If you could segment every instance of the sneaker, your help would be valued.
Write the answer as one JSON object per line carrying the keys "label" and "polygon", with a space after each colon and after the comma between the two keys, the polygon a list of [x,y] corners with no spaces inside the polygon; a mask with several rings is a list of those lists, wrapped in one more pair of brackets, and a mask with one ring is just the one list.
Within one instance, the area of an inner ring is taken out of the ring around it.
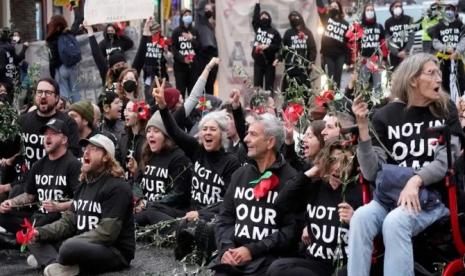
{"label": "sneaker", "polygon": [[27,257],[27,262],[28,266],[32,267],[33,268],[38,268],[39,266],[37,261],[35,257],[32,254]]}
{"label": "sneaker", "polygon": [[54,263],[49,265],[44,269],[44,276],[77,276],[79,273],[79,266],[77,265],[69,266],[65,266],[58,263]]}

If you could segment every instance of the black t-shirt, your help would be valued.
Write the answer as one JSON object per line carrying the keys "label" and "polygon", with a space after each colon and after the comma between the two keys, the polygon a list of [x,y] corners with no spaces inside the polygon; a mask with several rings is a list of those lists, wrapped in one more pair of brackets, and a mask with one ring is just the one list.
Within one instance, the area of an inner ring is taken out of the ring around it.
{"label": "black t-shirt", "polygon": [[103,175],[94,182],[90,183],[83,182],[77,191],[74,200],[72,209],[75,213],[76,217],[76,221],[77,235],[90,231],[98,227],[100,220],[107,218],[117,219],[123,223],[119,234],[115,242],[109,246],[116,247],[128,261],[134,258],[135,246],[135,235],[132,196],[132,192],[129,184],[122,178],[117,178],[107,175]]}
{"label": "black t-shirt", "polygon": [[449,48],[456,49],[458,43],[463,35],[464,27],[463,23],[459,20],[456,20],[448,24],[442,21],[435,26],[429,31],[430,35],[434,39],[438,39],[442,43]]}
{"label": "black t-shirt", "polygon": [[[321,181],[313,183],[305,183],[312,186],[310,194],[311,199],[307,205],[306,219],[306,223],[311,242],[306,251],[307,257],[320,260],[330,265],[337,260],[342,260],[344,263],[347,259],[347,253],[349,225],[339,221],[338,204],[343,202],[342,191],[343,187],[342,185],[335,190],[328,184]],[[348,183],[345,192],[345,200],[355,210],[362,205],[362,195],[361,186],[357,183]],[[306,182],[311,180],[303,176]]]}
{"label": "black t-shirt", "polygon": [[409,38],[410,33],[413,32],[413,28],[411,26],[412,20],[411,16],[403,15],[401,17],[397,18],[393,16],[386,20],[385,24],[385,28],[386,34],[389,38],[389,43],[394,45],[398,47],[399,51],[400,51],[407,45]]}
{"label": "black t-shirt", "polygon": [[44,136],[40,132],[41,127],[45,125],[50,119],[55,118],[64,121],[69,130],[68,143],[68,148],[75,156],[79,156],[80,148],[78,144],[79,142],[79,135],[77,126],[74,120],[66,114],[58,111],[50,117],[42,117],[38,115],[37,110],[20,115],[19,121],[22,131],[22,135],[24,146],[26,163],[29,169],[38,160],[42,158],[46,155],[43,145]]}
{"label": "black t-shirt", "polygon": [[[406,104],[399,102],[392,102],[383,107],[376,112],[373,117],[373,126],[380,140],[395,159],[388,157],[388,163],[420,169],[434,160],[434,151],[436,147],[433,142],[437,140],[438,135],[427,131],[428,128],[432,127],[441,126],[445,124],[453,131],[461,129],[458,119],[457,110],[455,106],[451,101],[449,104],[449,116],[446,118],[439,118],[433,115],[428,107],[416,107],[414,106],[407,108]],[[372,139],[375,145],[379,144],[376,139]]]}
{"label": "black t-shirt", "polygon": [[[39,201],[45,201],[49,200],[58,201],[64,199],[72,199],[75,191],[78,187],[81,164],[68,150],[63,156],[56,160],[50,160],[48,156],[46,156],[35,163],[29,172],[26,182],[26,193],[36,195]],[[47,211],[41,209],[42,213]]]}
{"label": "black t-shirt", "polygon": [[189,203],[190,193],[190,184],[191,180],[190,175],[190,161],[180,149],[176,148],[172,150],[160,152],[159,154],[155,154],[145,166],[142,173],[138,175],[138,181],[145,198],[150,202],[158,202],[177,208],[184,208]]}
{"label": "black t-shirt", "polygon": [[344,55],[344,56],[348,54],[348,49],[346,45],[347,40],[345,35],[349,28],[349,24],[344,19],[340,19],[328,17],[326,20],[322,20],[325,28],[322,38],[321,47],[321,53],[324,55],[329,55],[333,56]]}
{"label": "black t-shirt", "polygon": [[[286,46],[297,54],[284,53],[285,57],[285,64],[286,68],[293,68],[287,71],[289,76],[296,76],[302,74],[303,69],[298,67],[304,67],[306,68],[309,64],[309,62],[314,62],[316,58],[316,46],[315,41],[313,35],[311,31],[307,29],[300,31],[294,28],[291,28],[286,31],[283,37],[283,45]],[[300,57],[304,57],[307,61],[301,59]]]}
{"label": "black t-shirt", "polygon": [[254,186],[250,182],[260,178],[262,174],[258,169],[254,161],[241,167],[232,175],[230,185],[226,194],[221,208],[218,225],[219,225],[218,232],[222,243],[232,242],[234,247],[244,246],[249,247],[253,254],[261,251],[260,249],[266,244],[267,250],[271,254],[279,256],[285,255],[292,245],[295,229],[295,225],[288,220],[292,218],[287,215],[284,209],[279,209],[276,203],[277,198],[290,179],[297,173],[281,156],[277,161],[265,170],[270,172],[278,178],[279,182],[278,186],[271,190],[262,198],[256,199],[253,192]]}
{"label": "black t-shirt", "polygon": [[381,43],[383,43],[385,38],[384,33],[384,29],[381,24],[375,23],[370,24],[363,24],[363,35],[361,39],[360,52],[363,57],[370,57],[381,47]]}

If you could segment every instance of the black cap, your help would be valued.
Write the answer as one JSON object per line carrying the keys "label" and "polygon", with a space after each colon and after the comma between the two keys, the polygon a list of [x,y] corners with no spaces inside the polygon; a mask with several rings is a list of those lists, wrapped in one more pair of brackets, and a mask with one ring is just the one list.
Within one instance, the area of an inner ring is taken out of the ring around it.
{"label": "black cap", "polygon": [[69,136],[69,131],[67,126],[64,121],[60,120],[61,119],[51,118],[47,123],[47,124],[41,127],[40,132],[43,135],[48,128],[52,129],[57,132],[60,133],[64,134],[65,136]]}

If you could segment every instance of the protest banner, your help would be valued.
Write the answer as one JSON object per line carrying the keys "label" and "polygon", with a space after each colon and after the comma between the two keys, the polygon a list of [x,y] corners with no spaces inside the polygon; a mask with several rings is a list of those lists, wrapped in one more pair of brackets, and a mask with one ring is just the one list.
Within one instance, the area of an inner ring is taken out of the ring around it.
{"label": "protest banner", "polygon": [[[252,48],[254,36],[254,31],[251,23],[255,1],[245,0],[216,1],[216,33],[218,44],[220,61],[218,77],[219,97],[223,99],[227,98],[232,88],[242,89],[244,93],[243,78],[239,77],[237,73],[234,69],[235,65],[241,68],[247,73],[251,80],[253,80],[253,69]],[[319,54],[320,42],[320,37],[317,33],[317,29],[319,22],[319,17],[317,13],[315,0],[262,0],[260,2],[262,11],[266,11],[270,13],[272,18],[272,25],[283,35],[286,29],[290,28],[288,16],[291,11],[297,11],[302,14],[307,26],[312,32],[316,42]],[[283,74],[283,67],[281,64],[276,70],[275,90],[280,87]]]}
{"label": "protest banner", "polygon": [[85,19],[89,25],[104,23],[127,21],[141,19],[145,19],[153,15],[154,11],[154,4],[153,0],[86,0],[84,8]]}

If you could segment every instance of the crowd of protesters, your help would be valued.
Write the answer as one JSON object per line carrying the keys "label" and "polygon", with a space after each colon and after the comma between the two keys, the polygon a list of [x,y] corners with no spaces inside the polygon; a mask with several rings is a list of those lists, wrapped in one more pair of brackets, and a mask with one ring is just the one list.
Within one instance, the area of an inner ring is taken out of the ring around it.
{"label": "crowd of protesters", "polygon": [[[254,61],[253,96],[234,88],[224,102],[212,94],[219,63],[215,34],[214,5],[200,0],[194,12],[184,9],[170,39],[162,36],[160,24],[149,18],[145,22],[136,55],[130,64],[123,53],[135,45],[121,30],[122,24],[105,25],[103,40],[98,43],[93,28],[79,17],[70,29],[62,16],[54,15],[48,26],[46,40],[50,55],[50,77],[40,77],[32,95],[33,106],[22,112],[17,122],[20,131],[0,140],[0,249],[28,246],[27,265],[44,270],[44,275],[75,275],[128,269],[135,255],[137,230],[165,224],[156,234],[162,236],[175,235],[174,257],[181,260],[196,251],[199,264],[206,266],[216,275],[332,275],[337,272],[351,275],[370,275],[375,238],[381,233],[384,246],[383,275],[414,275],[415,258],[412,238],[449,214],[442,181],[455,160],[463,160],[461,149],[465,113],[463,56],[465,49],[464,28],[454,5],[433,4],[427,15],[415,24],[410,16],[404,14],[401,0],[390,4],[391,17],[385,22],[377,22],[374,4],[365,4],[359,22],[347,23],[341,2],[317,0],[317,13],[324,28],[321,43],[322,68],[328,77],[329,90],[317,87],[309,77],[317,68],[315,35],[307,28],[300,11],[292,11],[288,16],[290,26],[282,36],[273,25],[271,12],[261,10],[260,1],[256,0],[251,23],[254,32],[252,56]],[[28,44],[16,51],[14,47],[21,44],[20,33],[3,29],[0,41],[0,83],[0,108],[12,108],[24,57]],[[80,99],[76,67],[81,59],[75,35],[82,30],[86,32],[94,61],[101,77],[102,90],[96,103]],[[389,85],[390,95],[377,102],[372,99],[381,96],[381,72],[372,66],[394,70]],[[283,103],[274,99],[276,64],[284,62],[285,72],[282,82]],[[424,31],[424,53],[410,55],[415,29]],[[444,126],[450,134],[449,147],[435,140],[437,134],[430,129]],[[347,87],[342,87],[343,64],[355,66]],[[174,80],[169,81],[166,52],[174,54]],[[371,185],[372,201],[363,196],[360,180]],[[307,91],[298,98],[292,97],[294,88]],[[371,91],[368,98],[359,89]]]}

